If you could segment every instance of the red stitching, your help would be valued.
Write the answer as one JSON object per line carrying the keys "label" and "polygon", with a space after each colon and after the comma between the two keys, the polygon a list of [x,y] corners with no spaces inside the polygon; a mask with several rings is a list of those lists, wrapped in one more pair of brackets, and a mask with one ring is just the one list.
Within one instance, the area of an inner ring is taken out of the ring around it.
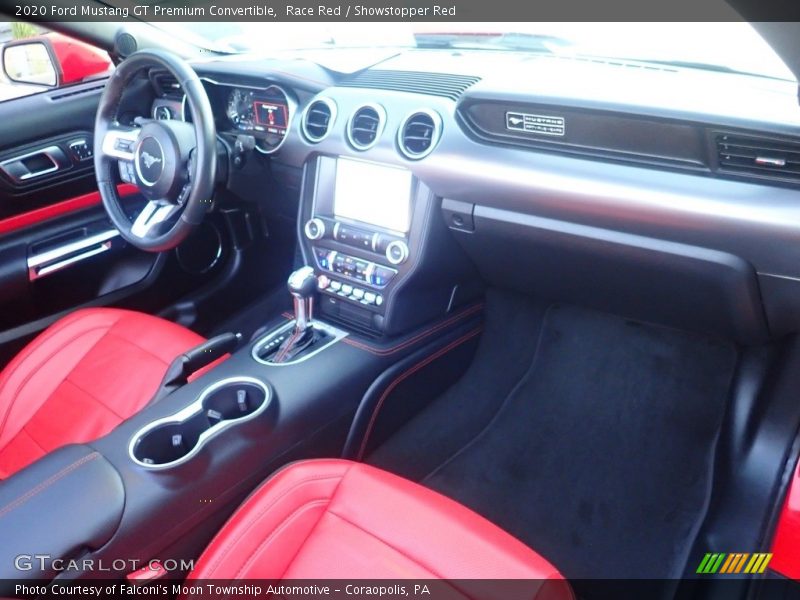
{"label": "red stitching", "polygon": [[390,543],[382,537],[338,513],[329,509],[326,513],[334,516],[353,527],[365,533],[396,552],[418,566],[427,571],[438,579],[447,581],[447,579],[444,575],[436,571],[408,553]]}
{"label": "red stitching", "polygon": [[395,346],[387,348],[377,348],[349,338],[345,338],[341,341],[353,346],[380,356],[385,356],[390,355],[404,349],[442,329],[466,317],[478,312],[485,306],[481,303],[468,308],[461,312],[454,315],[442,322],[422,331],[413,337],[400,343]]}
{"label": "red stitching", "polygon": [[306,502],[294,510],[276,526],[270,534],[260,543],[256,549],[239,569],[233,579],[238,581],[243,574],[256,562],[265,548],[277,535],[288,527],[289,523],[295,519],[297,515],[313,507],[330,504],[330,497],[325,497],[312,499]]}
{"label": "red stitching", "polygon": [[[422,331],[411,338],[401,342],[395,346],[383,348],[372,346],[347,337],[343,338],[343,342],[360,349],[381,356],[387,356],[402,350],[428,336],[466,317],[478,312],[484,308],[484,303],[480,303],[465,309],[461,312],[455,314],[444,321]],[[295,316],[288,312],[283,312],[281,316],[290,320]]]}
{"label": "red stitching", "polygon": [[98,452],[94,452],[85,456],[62,469],[58,472],[23,495],[0,510],[0,517],[6,515],[7,513],[20,506],[45,489],[64,477],[84,464],[101,456]]}
{"label": "red stitching", "polygon": [[357,456],[357,460],[361,461],[364,455],[369,437],[373,428],[379,412],[385,400],[392,391],[403,381],[438,358],[481,333],[483,327],[478,327],[444,347],[409,369],[396,378],[384,391],[374,409],[369,422]]}
{"label": "red stitching", "polygon": [[[63,343],[56,349],[49,353],[45,359],[39,362],[39,366],[47,362],[67,346],[84,336],[97,330],[106,329],[106,332],[101,336],[101,340],[120,319],[122,317],[118,317],[116,321],[109,326],[105,325],[100,325],[83,330],[74,335]],[[38,372],[38,367],[27,374],[23,380],[16,388],[7,407],[0,425],[0,437],[4,431],[7,425],[8,419],[23,389]],[[90,347],[84,355],[88,354],[97,344],[100,340]],[[72,371],[71,369],[62,379],[59,385],[69,376]],[[14,370],[18,369],[25,361],[21,361],[19,364],[15,365]],[[4,385],[7,382],[3,381]]]}
{"label": "red stitching", "polygon": [[[220,545],[215,554],[214,560],[203,570],[203,579],[210,579],[212,574],[216,571],[223,559],[227,557],[238,542],[260,520],[264,514],[274,507],[278,502],[296,489],[308,483],[333,479],[341,479],[342,475],[326,475],[306,478],[297,482],[277,496],[266,506],[261,509],[256,514],[236,524],[243,529],[231,540],[220,541]],[[270,478],[260,486],[246,502],[239,508],[237,512],[247,508],[248,504],[259,496],[268,485],[274,483],[274,479]],[[209,547],[213,546],[218,537],[227,537],[226,529],[230,523],[230,520],[212,541]],[[242,526],[246,521],[247,527]]]}

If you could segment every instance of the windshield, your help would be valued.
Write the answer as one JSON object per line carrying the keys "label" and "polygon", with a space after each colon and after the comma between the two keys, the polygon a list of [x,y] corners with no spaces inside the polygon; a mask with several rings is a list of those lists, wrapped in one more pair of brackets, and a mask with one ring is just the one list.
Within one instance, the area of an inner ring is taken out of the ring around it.
{"label": "windshield", "polygon": [[794,77],[781,60],[747,22],[706,23],[402,23],[282,23],[274,28],[264,23],[244,22],[213,23],[195,22],[157,24],[196,44],[213,50],[230,53],[297,49],[414,47],[487,51],[518,51],[570,56],[614,58],[650,62],[725,72],[738,72],[793,81]]}

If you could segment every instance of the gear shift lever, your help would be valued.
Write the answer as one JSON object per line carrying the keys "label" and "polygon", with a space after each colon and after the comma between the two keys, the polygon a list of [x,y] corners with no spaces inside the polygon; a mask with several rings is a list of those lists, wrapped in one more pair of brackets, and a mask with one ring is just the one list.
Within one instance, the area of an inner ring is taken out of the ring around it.
{"label": "gear shift lever", "polygon": [[281,345],[271,361],[278,364],[289,360],[314,342],[314,334],[311,322],[313,314],[313,295],[317,288],[317,283],[313,268],[309,266],[304,266],[292,273],[288,280],[288,289],[293,298],[295,318],[295,325],[291,334]]}
{"label": "gear shift lever", "polygon": [[294,303],[295,323],[295,331],[303,333],[309,326],[313,315],[313,295],[317,288],[317,283],[313,268],[309,266],[304,266],[291,274],[288,280],[288,285],[289,291],[293,298]]}

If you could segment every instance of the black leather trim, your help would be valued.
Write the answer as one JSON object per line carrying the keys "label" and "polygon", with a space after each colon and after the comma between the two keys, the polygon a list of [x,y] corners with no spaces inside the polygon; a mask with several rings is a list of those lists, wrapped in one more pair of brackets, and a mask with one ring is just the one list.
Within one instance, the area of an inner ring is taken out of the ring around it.
{"label": "black leather trim", "polygon": [[[83,550],[100,548],[110,539],[120,522],[125,504],[125,492],[120,475],[102,455],[87,446],[71,445],[57,450],[0,483],[0,580],[48,579],[57,573],[51,566],[41,570],[37,560],[29,570],[17,568],[17,556],[46,555],[53,559],[68,559],[76,556]],[[14,590],[5,590],[0,582],[0,594],[11,594]],[[24,558],[20,565],[25,566]]]}

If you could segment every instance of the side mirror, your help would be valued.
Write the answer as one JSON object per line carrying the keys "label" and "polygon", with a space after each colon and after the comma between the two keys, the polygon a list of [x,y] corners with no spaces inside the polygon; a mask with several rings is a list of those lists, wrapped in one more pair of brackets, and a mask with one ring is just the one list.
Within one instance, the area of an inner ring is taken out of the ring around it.
{"label": "side mirror", "polygon": [[2,50],[2,70],[10,81],[21,83],[48,86],[59,86],[78,82],[107,72],[114,66],[106,53],[86,43],[56,32],[49,32],[35,37],[17,40],[6,43]]}
{"label": "side mirror", "polygon": [[9,42],[3,47],[2,58],[2,65],[4,73],[9,80],[18,83],[52,86],[58,85],[59,81],[57,65],[51,46],[43,41],[33,40],[20,40],[15,42]]}

